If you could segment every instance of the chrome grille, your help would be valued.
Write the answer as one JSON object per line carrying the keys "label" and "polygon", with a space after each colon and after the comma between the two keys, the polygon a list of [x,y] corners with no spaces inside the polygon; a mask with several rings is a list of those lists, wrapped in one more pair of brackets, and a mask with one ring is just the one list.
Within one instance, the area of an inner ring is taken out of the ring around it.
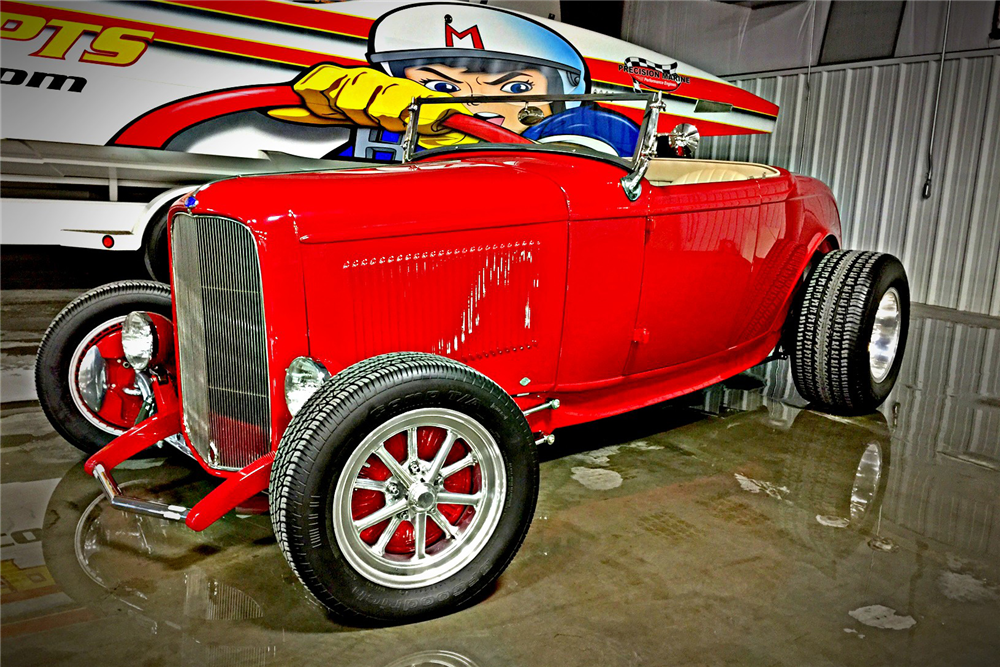
{"label": "chrome grille", "polygon": [[225,469],[242,468],[270,451],[271,430],[266,335],[259,264],[254,236],[245,225],[225,218],[179,214],[172,221],[172,263],[178,345],[178,372],[182,397],[182,421],[188,437],[200,456],[213,467]]}

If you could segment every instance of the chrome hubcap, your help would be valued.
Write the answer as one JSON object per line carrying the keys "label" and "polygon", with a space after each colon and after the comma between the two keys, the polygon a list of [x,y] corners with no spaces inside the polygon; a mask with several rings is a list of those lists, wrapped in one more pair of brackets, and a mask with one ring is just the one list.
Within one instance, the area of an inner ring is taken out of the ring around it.
{"label": "chrome hubcap", "polygon": [[101,333],[118,326],[124,322],[125,317],[117,317],[99,325],[85,335],[70,358],[68,383],[71,398],[81,415],[89,422],[104,432],[117,436],[125,432],[126,428],[118,428],[102,420],[95,414],[101,410],[108,390],[107,365],[94,343]]}
{"label": "chrome hubcap", "polygon": [[855,479],[852,489],[850,504],[851,521],[855,523],[860,522],[870,510],[877,494],[882,472],[882,454],[879,445],[873,442],[867,445],[856,470]]}
{"label": "chrome hubcap", "polygon": [[418,409],[394,417],[369,434],[350,456],[334,487],[332,521],[336,542],[349,564],[367,579],[384,586],[402,589],[428,586],[454,575],[475,558],[492,535],[500,519],[506,492],[505,464],[496,441],[480,423],[463,413],[443,408]]}
{"label": "chrome hubcap", "polygon": [[873,380],[877,383],[884,381],[892,368],[899,342],[901,329],[901,317],[900,298],[895,288],[890,288],[882,297],[877,308],[870,341],[868,349],[869,353],[870,369]]}
{"label": "chrome hubcap", "polygon": [[423,483],[417,483],[410,487],[408,494],[408,502],[412,510],[416,512],[429,512],[436,504],[437,493],[435,493],[435,489],[428,485]]}
{"label": "chrome hubcap", "polygon": [[107,382],[106,365],[97,347],[91,347],[82,360],[79,371],[77,385],[83,401],[92,411],[97,412],[101,410],[107,391]]}

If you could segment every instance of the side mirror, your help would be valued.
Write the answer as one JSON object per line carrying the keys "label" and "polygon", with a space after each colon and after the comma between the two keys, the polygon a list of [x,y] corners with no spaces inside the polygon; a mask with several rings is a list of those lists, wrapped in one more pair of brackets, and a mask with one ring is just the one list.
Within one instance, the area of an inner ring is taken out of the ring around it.
{"label": "side mirror", "polygon": [[700,134],[698,130],[694,125],[686,123],[676,125],[671,132],[666,135],[669,146],[676,157],[690,158],[694,156],[699,145],[700,141]]}

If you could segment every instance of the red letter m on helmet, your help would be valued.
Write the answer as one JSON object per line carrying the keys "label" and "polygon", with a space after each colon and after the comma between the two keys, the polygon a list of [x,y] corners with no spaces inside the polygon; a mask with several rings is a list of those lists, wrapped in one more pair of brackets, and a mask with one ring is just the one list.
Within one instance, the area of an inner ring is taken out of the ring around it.
{"label": "red letter m on helmet", "polygon": [[445,24],[445,43],[447,47],[454,47],[454,41],[463,39],[471,35],[473,48],[483,50],[484,48],[482,40],[477,25],[474,25],[465,31],[461,32],[457,32],[450,24]]}

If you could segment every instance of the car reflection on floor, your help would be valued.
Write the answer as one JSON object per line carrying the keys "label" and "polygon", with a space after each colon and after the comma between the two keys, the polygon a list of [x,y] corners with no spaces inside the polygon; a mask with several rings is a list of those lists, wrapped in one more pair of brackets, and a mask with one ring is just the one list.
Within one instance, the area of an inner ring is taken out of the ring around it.
{"label": "car reflection on floor", "polygon": [[[839,664],[871,664],[986,663],[1000,654],[1000,370],[1000,323],[918,308],[900,381],[881,412],[854,418],[811,412],[794,390],[785,361],[770,362],[696,394],[630,414],[557,432],[557,443],[543,452],[542,489],[533,527],[522,550],[489,598],[472,608],[435,621],[394,628],[352,628],[335,624],[311,600],[284,564],[265,515],[232,513],[200,535],[179,524],[112,510],[82,469],[81,455],[53,433],[19,379],[44,326],[46,309],[58,311],[65,293],[3,293],[2,520],[2,659],[9,665],[100,664],[257,665],[317,662],[366,665],[509,665],[763,662],[809,664],[818,656]],[[193,465],[172,457],[129,462],[118,481],[159,499],[189,505],[214,484]]]}

